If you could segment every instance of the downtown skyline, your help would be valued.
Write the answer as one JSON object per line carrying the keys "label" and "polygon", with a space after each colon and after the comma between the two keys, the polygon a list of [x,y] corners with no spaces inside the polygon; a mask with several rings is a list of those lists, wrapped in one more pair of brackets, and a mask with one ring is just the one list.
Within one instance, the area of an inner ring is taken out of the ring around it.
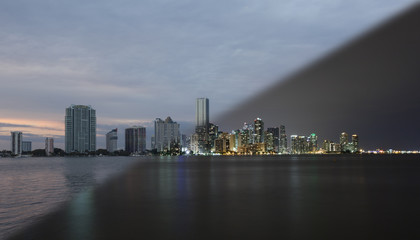
{"label": "downtown skyline", "polygon": [[[0,149],[9,149],[10,131],[22,131],[25,139],[33,141],[33,149],[43,147],[45,137],[54,137],[55,145],[64,149],[63,107],[72,104],[91,104],[98,112],[97,134],[98,148],[105,148],[105,134],[115,128],[123,129],[128,126],[137,125],[153,128],[153,120],[158,116],[170,116],[180,124],[183,133],[194,129],[194,109],[190,104],[197,96],[206,96],[212,99],[211,116],[217,117],[244,100],[267,88],[281,78],[340,45],[367,29],[408,6],[414,1],[385,2],[381,1],[354,1],[350,6],[343,2],[292,3],[287,1],[280,5],[275,3],[250,1],[243,4],[227,2],[222,12],[216,4],[168,3],[164,11],[162,3],[137,4],[129,1],[116,7],[111,5],[67,3],[61,6],[41,1],[35,6],[28,2],[24,9],[17,3],[5,1],[0,9],[4,11],[1,31],[3,43],[1,47],[0,74],[3,83],[1,90],[3,102],[0,108]],[[153,16],[147,14],[148,22],[138,25],[145,17],[131,12],[131,8],[143,12],[160,13]],[[271,125],[282,122],[282,118],[274,119],[263,117]],[[99,19],[106,19],[107,28],[100,28]],[[144,30],[145,34],[134,34],[135,27]],[[47,15],[42,9],[51,9]],[[301,14],[288,15],[288,11]],[[27,31],[29,27],[40,31]],[[109,38],[112,34],[122,38]],[[173,12],[166,16],[163,11]],[[308,122],[308,127],[317,128]],[[285,123],[289,128],[294,123]]]}

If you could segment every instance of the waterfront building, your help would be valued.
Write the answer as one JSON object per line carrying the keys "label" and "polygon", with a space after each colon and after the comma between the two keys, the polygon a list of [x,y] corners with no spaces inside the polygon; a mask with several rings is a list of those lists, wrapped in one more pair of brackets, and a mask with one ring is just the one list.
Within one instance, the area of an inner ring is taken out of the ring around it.
{"label": "waterfront building", "polygon": [[216,125],[212,123],[209,123],[208,129],[208,133],[209,145],[210,143],[209,149],[214,149],[214,143],[217,138],[218,138],[219,132],[219,127]]}
{"label": "waterfront building", "polygon": [[177,144],[181,144],[180,131],[179,132],[180,126],[177,122],[174,122],[169,116],[163,121],[162,119],[158,118],[154,121],[154,134],[155,134],[152,140],[152,149],[156,149],[158,152],[162,152],[166,150],[170,150],[171,146],[172,145]]}
{"label": "waterfront building", "polygon": [[205,98],[196,98],[196,123],[195,134],[196,134],[192,140],[196,141],[191,144],[197,150],[193,153],[200,154],[206,154],[210,152],[211,146],[211,142],[209,138],[209,99]]}
{"label": "waterfront building", "polygon": [[273,133],[266,130],[264,135],[265,135],[264,139],[265,147],[266,152],[270,153],[277,152],[275,149]]}
{"label": "waterfront building", "polygon": [[307,152],[307,137],[305,136],[292,135],[291,138],[291,153],[294,154],[302,154]]}
{"label": "waterfront building", "polygon": [[112,130],[106,134],[106,148],[109,153],[113,153],[118,150],[118,130],[117,128]]}
{"label": "waterfront building", "polygon": [[340,143],[341,150],[342,148],[343,150],[348,143],[348,134],[346,132],[342,132],[339,139],[340,140],[339,144]]}
{"label": "waterfront building", "polygon": [[193,135],[192,133],[190,144],[190,150],[191,150],[193,154],[198,154],[200,152],[199,149],[199,135],[198,133],[194,133]]}
{"label": "waterfront building", "polygon": [[129,152],[130,153],[141,153],[145,152],[146,148],[146,128],[141,126],[132,126],[134,127],[126,128],[125,131],[125,151]]}
{"label": "waterfront building", "polygon": [[22,141],[22,152],[23,152],[27,153],[32,151],[32,142],[30,141]]}
{"label": "waterfront building", "polygon": [[197,98],[196,101],[196,126],[199,127],[207,127],[209,123],[209,99],[205,98]]}
{"label": "waterfront building", "polygon": [[284,125],[280,125],[280,131],[279,148],[279,153],[286,153],[287,151],[287,137],[285,129],[285,127]]}
{"label": "waterfront building", "polygon": [[15,131],[11,132],[11,153],[14,155],[21,155],[22,153],[22,132],[18,131]]}
{"label": "waterfront building", "polygon": [[65,122],[65,151],[68,153],[75,152],[96,151],[96,110],[90,106],[80,105],[72,105],[66,109]]}
{"label": "waterfront building", "polygon": [[264,141],[264,123],[261,118],[258,118],[254,120],[254,143],[263,143]]}
{"label": "waterfront building", "polygon": [[358,135],[354,134],[353,133],[352,138],[353,150],[354,152],[358,152],[359,150],[359,140]]}
{"label": "waterfront building", "polygon": [[51,156],[54,152],[54,139],[52,138],[48,138],[48,136],[45,140],[45,150],[46,156]]}
{"label": "waterfront building", "polygon": [[316,152],[318,148],[317,141],[317,137],[315,133],[312,133],[308,138],[308,140],[309,146],[307,150],[309,151],[307,152]]}
{"label": "waterfront building", "polygon": [[234,131],[230,134],[229,135],[229,151],[232,152],[237,152],[238,142],[238,134]]}
{"label": "waterfront building", "polygon": [[280,131],[279,127],[269,127],[271,128],[267,128],[267,132],[272,134],[273,140],[273,150],[278,153],[279,151],[280,153],[280,147],[279,149],[280,143]]}
{"label": "waterfront building", "polygon": [[221,133],[218,137],[218,138],[214,140],[215,144],[214,142],[215,149],[214,150],[215,153],[224,154],[228,152],[229,152],[230,148],[230,138],[228,133]]}

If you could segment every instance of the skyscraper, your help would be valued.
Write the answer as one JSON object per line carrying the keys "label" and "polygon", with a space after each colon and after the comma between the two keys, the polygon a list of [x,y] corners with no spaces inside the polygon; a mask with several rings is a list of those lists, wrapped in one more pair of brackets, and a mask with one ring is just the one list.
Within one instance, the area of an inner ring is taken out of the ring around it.
{"label": "skyscraper", "polygon": [[317,141],[318,138],[317,137],[315,133],[312,133],[308,138],[308,142],[310,143],[309,146],[308,151],[311,152],[316,152],[318,148]]}
{"label": "skyscraper", "polygon": [[118,137],[117,132],[118,134],[118,129],[112,129],[112,130],[106,134],[106,148],[109,153],[113,153],[113,152],[117,151],[117,147]]}
{"label": "skyscraper", "polygon": [[67,153],[74,152],[96,151],[96,111],[91,106],[79,105],[72,105],[66,109],[65,122],[65,150]]}
{"label": "skyscraper", "polygon": [[282,125],[280,127],[280,131],[279,148],[279,153],[286,153],[287,151],[287,137],[285,129],[285,127],[286,126]]}
{"label": "skyscraper", "polygon": [[340,136],[340,146],[342,150],[345,148],[348,143],[348,134],[346,132],[342,132]]}
{"label": "skyscraper", "polygon": [[209,99],[205,98],[197,98],[196,103],[196,127],[207,127],[209,123]]}
{"label": "skyscraper", "polygon": [[18,131],[15,131],[11,132],[11,151],[13,155],[21,155],[22,153],[22,132]]}
{"label": "skyscraper", "polygon": [[48,138],[48,136],[45,140],[45,151],[47,156],[49,156],[54,153],[54,139],[52,138]]}
{"label": "skyscraper", "polygon": [[267,128],[267,132],[272,134],[273,148],[274,151],[276,152],[280,152],[279,148],[280,138],[280,131],[279,127],[274,127],[270,128]]}
{"label": "skyscraper", "polygon": [[158,152],[161,152],[165,150],[170,150],[171,144],[175,144],[180,143],[180,131],[179,133],[180,125],[176,122],[174,122],[169,116],[163,121],[162,119],[158,118],[154,121],[154,135],[155,133],[152,143],[152,149],[157,149]]}
{"label": "skyscraper", "polygon": [[202,154],[206,154],[210,152],[210,148],[211,146],[209,138],[209,99],[205,98],[196,98],[196,124],[195,133],[192,138],[191,147],[196,150],[194,153]]}
{"label": "skyscraper", "polygon": [[125,129],[125,150],[130,153],[141,153],[145,151],[146,149],[146,128],[141,126],[133,126],[133,127]]}
{"label": "skyscraper", "polygon": [[264,123],[261,118],[258,118],[254,120],[254,143],[263,143],[264,141]]}
{"label": "skyscraper", "polygon": [[358,135],[354,134],[353,133],[352,138],[353,152],[358,152],[359,150],[359,140]]}

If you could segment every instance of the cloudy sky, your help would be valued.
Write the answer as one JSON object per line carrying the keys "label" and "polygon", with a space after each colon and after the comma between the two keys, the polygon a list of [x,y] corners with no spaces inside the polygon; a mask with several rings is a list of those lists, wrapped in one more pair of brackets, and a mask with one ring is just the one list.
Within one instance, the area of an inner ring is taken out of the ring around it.
{"label": "cloudy sky", "polygon": [[185,0],[121,1],[100,1],[2,0],[0,4],[0,149],[9,149],[10,131],[19,130],[24,132],[24,140],[33,140],[33,148],[43,148],[42,140],[46,136],[54,136],[58,147],[63,147],[64,123],[64,110],[71,104],[81,104],[90,105],[97,110],[98,124],[98,147],[104,147],[104,133],[118,126],[120,133],[119,147],[123,147],[123,128],[136,124],[148,127],[148,139],[151,135],[153,118],[170,116],[187,130],[194,122],[195,100],[198,96],[210,98],[211,118],[269,87],[285,76],[327,53],[415,2],[411,0],[356,0],[352,1],[328,0],[307,1],[295,0],[189,1]]}

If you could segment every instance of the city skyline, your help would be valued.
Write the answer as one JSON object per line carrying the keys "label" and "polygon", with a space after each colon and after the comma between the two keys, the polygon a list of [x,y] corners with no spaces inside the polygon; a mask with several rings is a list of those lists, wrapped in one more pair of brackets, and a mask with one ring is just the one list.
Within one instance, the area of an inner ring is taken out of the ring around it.
{"label": "city skyline", "polygon": [[[72,3],[57,5],[40,1],[35,6],[28,2],[28,8],[20,8],[19,4],[7,1],[2,3],[0,10],[4,11],[1,32],[3,39],[2,56],[0,60],[0,76],[5,82],[0,91],[6,101],[0,107],[0,145],[3,150],[9,148],[10,131],[22,131],[26,139],[31,140],[34,148],[42,148],[45,137],[54,137],[55,145],[64,149],[64,127],[62,123],[62,108],[72,103],[91,104],[101,113],[97,124],[98,148],[105,148],[105,134],[112,129],[136,125],[143,125],[150,129],[156,116],[171,116],[187,129],[194,129],[194,110],[189,102],[197,96],[206,96],[212,99],[212,116],[219,116],[244,100],[267,88],[292,72],[336,48],[355,36],[410,5],[413,1],[368,1],[352,2],[350,6],[344,2],[295,3],[291,1],[281,3],[248,1],[241,5],[231,2],[225,3],[223,11],[213,3],[209,5],[196,3],[191,5],[192,11],[184,12],[182,3],[172,3],[165,6],[172,14],[156,14],[157,26],[153,21],[137,26],[135,22],[141,22],[142,16],[126,14],[132,9],[161,13],[161,4],[139,4],[131,2],[117,6],[105,6],[95,3],[83,10],[84,4]],[[115,16],[115,20],[106,20],[108,29],[99,29],[103,22],[89,17],[92,12],[99,20],[110,14]],[[133,34],[135,27],[145,30],[149,37]],[[112,39],[116,30],[123,38]],[[170,41],[158,41],[163,36],[169,36]],[[149,52],[140,46],[146,46],[155,51]],[[46,14],[40,9],[54,9]],[[29,26],[40,31],[26,31]],[[155,93],[160,93],[167,98],[156,97]],[[103,44],[96,44],[99,39],[105,39]],[[125,37],[122,47],[118,41]],[[288,12],[303,13],[291,16]],[[170,31],[174,26],[179,32]],[[66,30],[75,27],[79,31]],[[185,54],[196,51],[197,55]],[[75,15],[79,16],[78,20],[72,19]],[[281,118],[272,121],[283,122]],[[56,13],[62,13],[58,19]],[[224,20],[222,25],[218,19]]]}

